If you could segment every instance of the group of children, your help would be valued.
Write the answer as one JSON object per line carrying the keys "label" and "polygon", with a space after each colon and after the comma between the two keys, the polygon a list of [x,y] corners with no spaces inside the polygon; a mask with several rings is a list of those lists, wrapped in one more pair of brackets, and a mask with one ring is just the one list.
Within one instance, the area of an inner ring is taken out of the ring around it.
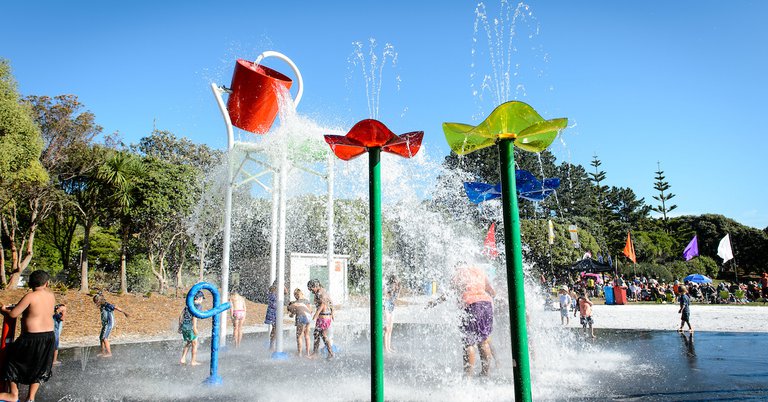
{"label": "group of children", "polygon": [[[571,307],[575,318],[577,310],[580,314],[580,323],[583,327],[585,336],[587,335],[587,327],[592,338],[595,338],[593,327],[592,307],[593,303],[589,299],[587,290],[583,290],[580,296],[574,298],[574,291],[569,294],[567,286],[563,285],[559,291],[559,307],[561,318],[561,324],[565,325],[569,325],[569,318],[568,309]],[[689,295],[688,288],[680,284],[679,289],[680,295],[678,299],[680,307],[677,314],[681,314],[681,321],[678,331],[682,332],[686,324],[689,330],[692,334],[694,331],[690,323],[690,307],[691,299]]]}
{"label": "group of children", "polygon": [[[307,287],[314,294],[316,308],[313,314],[310,302],[305,296],[301,289],[297,288],[293,292],[294,299],[287,307],[290,317],[295,318],[297,350],[298,355],[313,358],[316,354],[322,339],[327,349],[329,358],[334,357],[330,329],[334,318],[332,302],[328,294],[317,279],[313,279],[308,282]],[[190,365],[199,365],[196,359],[197,351],[197,319],[185,305],[179,317],[179,326],[178,331],[182,336],[184,343],[180,364],[186,364],[186,354],[191,351]],[[235,290],[230,297],[232,319],[234,328],[233,333],[234,347],[240,347],[246,315],[246,307],[245,298]],[[267,309],[264,323],[270,326],[270,350],[274,351],[275,347],[278,301],[277,287],[274,283],[269,290]],[[312,352],[310,354],[310,325],[315,322],[314,341]],[[194,302],[196,307],[201,308],[204,297],[201,291],[195,297]]]}
{"label": "group of children", "polygon": [[569,325],[569,308],[573,310],[573,316],[576,317],[577,311],[580,313],[580,323],[583,328],[585,336],[587,336],[587,329],[589,329],[589,335],[593,338],[595,338],[593,326],[594,322],[592,315],[592,308],[593,304],[589,298],[587,289],[582,290],[581,295],[576,296],[575,292],[568,292],[568,287],[564,285],[559,289],[559,303],[561,319],[561,324],[565,325]]}
{"label": "group of children", "polygon": [[[7,383],[0,395],[0,401],[19,401],[19,384],[30,385],[26,401],[34,401],[41,383],[46,381],[52,376],[52,365],[61,363],[58,359],[59,344],[67,309],[66,304],[56,304],[55,297],[49,286],[49,273],[38,269],[30,274],[28,283],[32,291],[23,296],[16,305],[0,306],[4,319],[16,319],[21,317],[21,335],[14,342],[7,345],[1,379]],[[128,317],[128,313],[107,302],[103,295],[97,293],[92,300],[100,307],[102,327],[100,335],[101,352],[98,356],[107,357],[111,356],[109,341],[109,335],[114,325],[113,310],[121,311]]]}
{"label": "group of children", "polygon": [[[307,300],[300,288],[296,288],[293,293],[295,300],[289,303],[287,309],[290,317],[295,318],[297,350],[298,357],[303,355],[309,358],[314,358],[317,354],[321,339],[326,348],[328,360],[334,357],[331,333],[331,325],[335,318],[332,301],[326,290],[322,286],[319,280],[313,279],[306,284],[308,289],[315,297],[315,310],[313,314],[308,298]],[[271,326],[270,336],[271,342],[271,350],[274,350],[274,343],[276,327],[276,321],[269,318],[276,316],[277,306],[276,287],[272,285],[265,323]],[[309,351],[310,333],[310,326],[312,322],[316,323],[313,334],[314,340],[312,352]]]}

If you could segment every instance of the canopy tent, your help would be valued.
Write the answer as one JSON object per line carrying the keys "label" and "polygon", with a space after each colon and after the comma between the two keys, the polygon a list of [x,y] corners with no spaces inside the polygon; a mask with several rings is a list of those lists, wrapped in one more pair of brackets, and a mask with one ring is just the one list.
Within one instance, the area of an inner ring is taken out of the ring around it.
{"label": "canopy tent", "polygon": [[614,268],[610,265],[606,263],[602,263],[594,259],[590,258],[586,258],[582,260],[577,262],[569,268],[573,271],[594,273],[613,272]]}

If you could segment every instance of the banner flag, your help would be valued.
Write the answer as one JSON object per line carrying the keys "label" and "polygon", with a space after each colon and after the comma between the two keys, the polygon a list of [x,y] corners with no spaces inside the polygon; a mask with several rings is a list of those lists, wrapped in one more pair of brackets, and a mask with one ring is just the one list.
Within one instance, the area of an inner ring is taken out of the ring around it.
{"label": "banner flag", "polygon": [[550,220],[548,220],[548,243],[553,246],[555,237],[553,221],[550,218]]}
{"label": "banner flag", "polygon": [[633,263],[637,263],[636,260],[636,256],[634,247],[631,240],[630,232],[628,230],[628,233],[625,247],[623,251],[623,254],[629,258]]}
{"label": "banner flag", "polygon": [[730,260],[734,258],[732,250],[731,245],[729,234],[726,234],[724,238],[719,242],[717,254],[723,259],[723,264]]}
{"label": "banner flag", "polygon": [[696,234],[684,250],[683,255],[683,256],[687,262],[696,256],[699,256],[697,237],[697,235]]}
{"label": "banner flag", "polygon": [[569,228],[570,237],[573,244],[576,249],[580,248],[580,245],[578,237],[578,229],[576,225],[570,225]]}
{"label": "banner flag", "polygon": [[495,222],[493,222],[490,227],[486,236],[482,253],[487,257],[492,259],[498,257],[499,253],[496,245],[495,234]]}

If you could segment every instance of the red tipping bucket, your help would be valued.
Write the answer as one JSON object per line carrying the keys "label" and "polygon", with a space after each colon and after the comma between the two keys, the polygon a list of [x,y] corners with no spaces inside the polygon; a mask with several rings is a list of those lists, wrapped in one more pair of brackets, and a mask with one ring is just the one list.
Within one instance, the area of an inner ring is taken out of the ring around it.
{"label": "red tipping bucket", "polygon": [[231,84],[231,92],[227,105],[232,124],[244,130],[259,134],[266,133],[271,127],[278,113],[278,94],[284,88],[286,92],[292,86],[292,80],[283,74],[264,65],[257,65],[247,60],[239,59],[236,63]]}

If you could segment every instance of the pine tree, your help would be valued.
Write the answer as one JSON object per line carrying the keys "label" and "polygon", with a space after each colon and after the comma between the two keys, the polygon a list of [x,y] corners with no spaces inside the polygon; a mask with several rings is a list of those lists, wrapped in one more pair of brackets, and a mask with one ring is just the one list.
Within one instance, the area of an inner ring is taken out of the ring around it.
{"label": "pine tree", "polygon": [[606,178],[606,172],[598,169],[602,163],[596,154],[590,164],[596,171],[589,173],[589,179],[593,186],[592,190],[595,198],[594,216],[604,231],[605,231],[608,208],[607,201],[608,186],[601,184]]}
{"label": "pine tree", "polygon": [[670,200],[676,196],[668,191],[670,187],[669,183],[665,181],[664,171],[661,170],[660,166],[660,162],[657,162],[658,170],[655,177],[656,181],[654,187],[659,192],[659,196],[653,196],[653,198],[662,204],[652,207],[652,210],[661,214],[662,216],[663,225],[666,231],[669,232],[668,217],[668,213],[677,208],[677,205],[668,205],[669,200]]}

